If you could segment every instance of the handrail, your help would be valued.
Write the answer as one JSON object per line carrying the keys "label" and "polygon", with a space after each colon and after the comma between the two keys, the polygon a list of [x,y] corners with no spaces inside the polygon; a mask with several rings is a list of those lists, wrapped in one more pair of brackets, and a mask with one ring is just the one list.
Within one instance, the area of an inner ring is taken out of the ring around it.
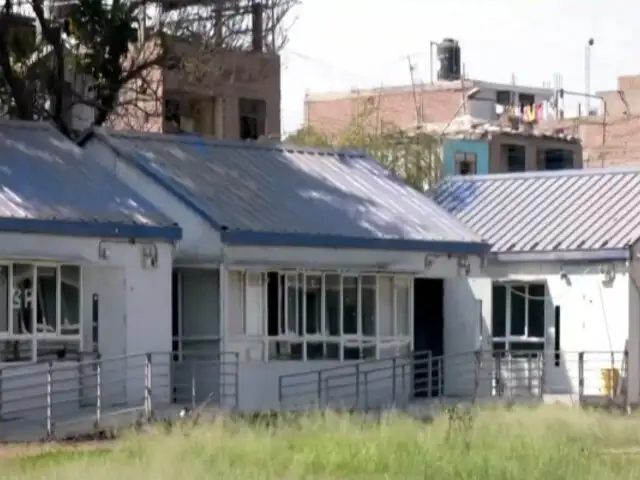
{"label": "handrail", "polygon": [[106,358],[97,357],[79,362],[69,361],[32,362],[16,366],[6,366],[0,370],[0,441],[14,438],[33,440],[46,436],[63,435],[76,428],[86,432],[105,425],[105,421],[132,415],[152,416],[177,406],[213,405],[225,409],[237,409],[239,404],[238,390],[239,378],[239,355],[235,352],[220,352],[216,357],[182,353],[183,358],[176,360],[175,353],[158,351],[117,356]]}
{"label": "handrail", "polygon": [[[429,351],[414,352],[387,358],[357,361],[348,364],[281,375],[278,381],[280,408],[307,408],[313,406],[325,408],[335,406],[366,409],[390,404],[397,406],[410,403],[416,397],[450,396],[475,400],[482,397],[539,398],[546,394],[569,395],[581,404],[592,398],[628,403],[628,396],[624,385],[626,374],[624,365],[628,364],[628,352],[602,351],[577,352],[505,351],[488,351],[476,350],[433,357]],[[608,388],[606,395],[600,392]],[[606,383],[616,386],[604,387]]]}

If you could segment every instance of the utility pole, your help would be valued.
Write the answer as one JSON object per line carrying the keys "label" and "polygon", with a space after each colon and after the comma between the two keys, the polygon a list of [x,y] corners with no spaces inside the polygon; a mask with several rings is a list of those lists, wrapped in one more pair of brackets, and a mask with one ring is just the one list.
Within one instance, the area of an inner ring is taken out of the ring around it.
{"label": "utility pole", "polygon": [[416,118],[417,126],[421,126],[424,122],[424,118],[422,110],[418,101],[415,81],[414,76],[414,72],[415,68],[411,61],[411,57],[407,56],[408,63],[410,76],[411,80],[412,90],[414,102],[416,113]]}

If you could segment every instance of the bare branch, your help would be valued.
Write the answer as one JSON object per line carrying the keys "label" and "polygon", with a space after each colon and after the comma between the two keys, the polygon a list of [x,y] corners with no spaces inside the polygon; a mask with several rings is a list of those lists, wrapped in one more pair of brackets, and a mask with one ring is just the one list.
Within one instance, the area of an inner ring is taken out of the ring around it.
{"label": "bare branch", "polygon": [[[23,119],[50,119],[70,137],[75,129],[103,124],[124,127],[136,125],[162,125],[166,78],[172,78],[175,85],[188,84],[190,89],[203,95],[213,95],[213,90],[237,83],[258,82],[274,72],[274,62],[269,63],[269,54],[277,54],[287,41],[288,22],[292,23],[292,12],[301,0],[269,0],[257,8],[252,0],[212,0],[208,3],[196,4],[188,0],[180,0],[152,3],[141,0],[77,0],[72,4],[56,4],[49,0],[0,0],[3,4],[0,19],[0,113]],[[265,54],[265,61],[254,60]]]}

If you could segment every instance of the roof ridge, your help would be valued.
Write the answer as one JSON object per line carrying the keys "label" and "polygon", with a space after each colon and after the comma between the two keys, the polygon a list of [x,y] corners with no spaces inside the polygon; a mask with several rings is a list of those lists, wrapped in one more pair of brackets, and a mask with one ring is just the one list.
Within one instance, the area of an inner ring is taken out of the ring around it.
{"label": "roof ridge", "polygon": [[252,140],[254,141],[219,139],[214,137],[196,134],[170,134],[159,132],[146,132],[126,131],[101,128],[95,130],[109,136],[131,138],[137,138],[143,140],[147,138],[157,141],[190,144],[203,144],[217,147],[228,148],[242,148],[259,149],[275,151],[300,152],[315,154],[336,155],[344,155],[364,157],[370,156],[365,150],[344,148],[328,147],[315,147],[298,145],[281,141],[267,140]]}

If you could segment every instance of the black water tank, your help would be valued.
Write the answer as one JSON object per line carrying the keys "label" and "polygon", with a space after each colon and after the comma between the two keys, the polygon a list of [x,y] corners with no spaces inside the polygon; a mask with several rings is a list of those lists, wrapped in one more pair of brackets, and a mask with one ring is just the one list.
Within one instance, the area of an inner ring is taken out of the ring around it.
{"label": "black water tank", "polygon": [[437,54],[440,65],[437,75],[438,80],[449,81],[460,80],[461,76],[461,51],[457,40],[446,38],[437,46]]}

